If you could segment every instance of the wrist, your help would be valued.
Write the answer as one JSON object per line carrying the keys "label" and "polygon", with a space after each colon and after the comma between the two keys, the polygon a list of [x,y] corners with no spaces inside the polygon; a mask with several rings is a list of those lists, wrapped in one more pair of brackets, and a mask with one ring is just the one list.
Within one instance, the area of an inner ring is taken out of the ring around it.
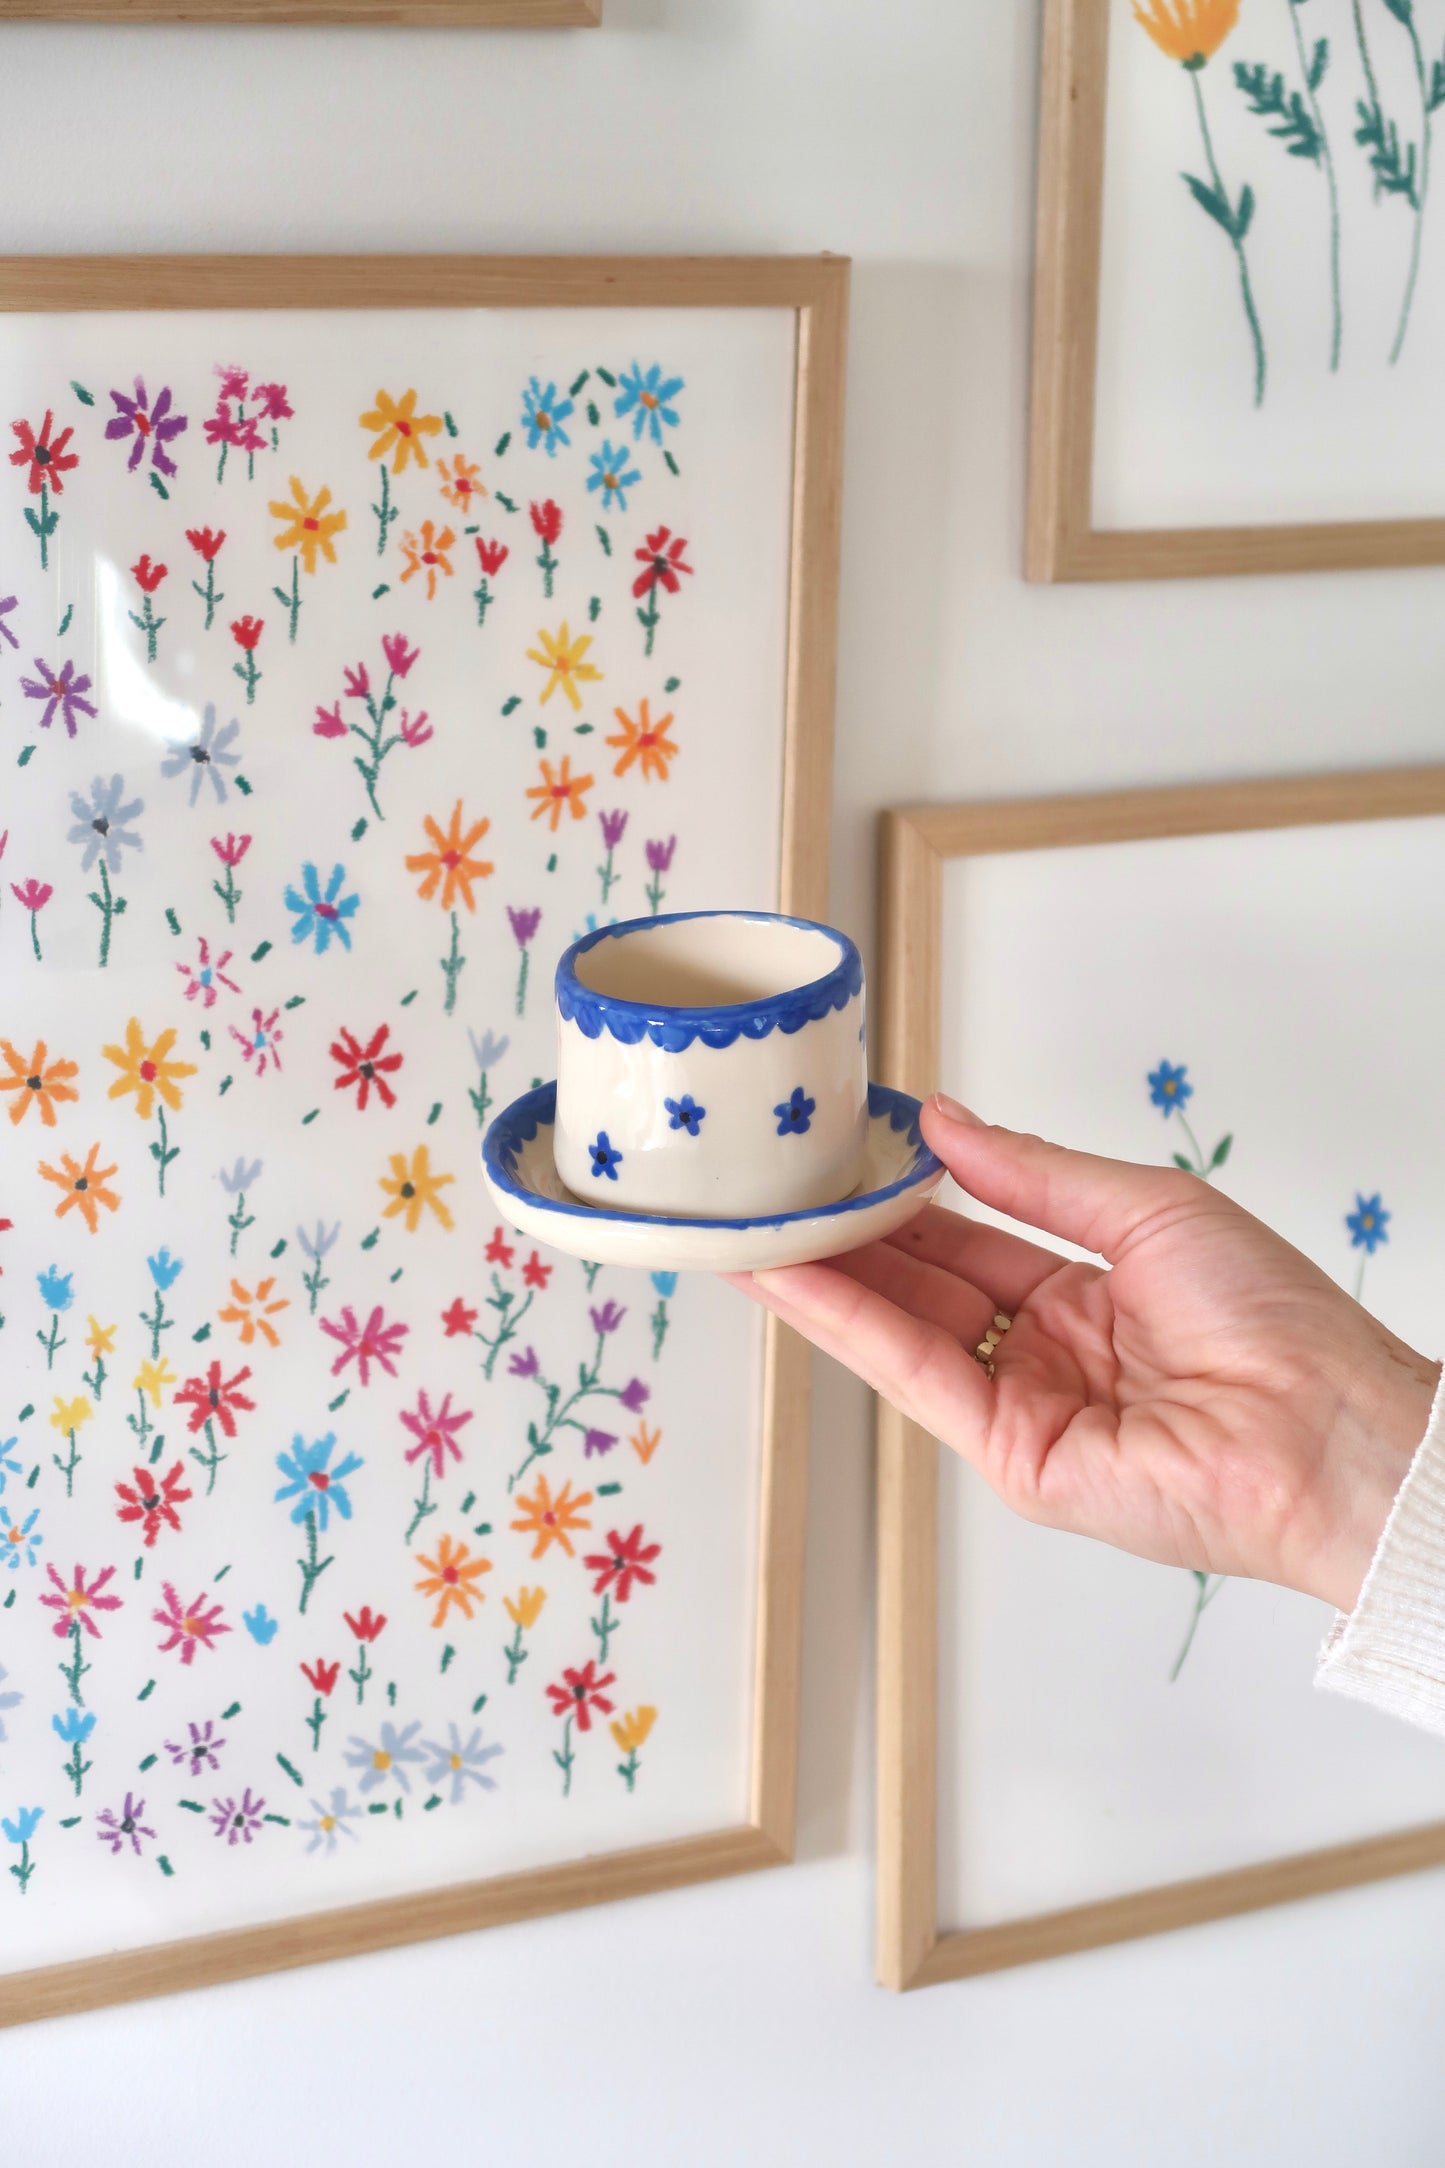
{"label": "wrist", "polygon": [[1330,1441],[1329,1456],[1335,1465],[1333,1525],[1311,1590],[1348,1615],[1354,1608],[1396,1497],[1427,1430],[1441,1377],[1441,1367],[1383,1332],[1376,1360],[1359,1365],[1352,1374],[1336,1437]]}

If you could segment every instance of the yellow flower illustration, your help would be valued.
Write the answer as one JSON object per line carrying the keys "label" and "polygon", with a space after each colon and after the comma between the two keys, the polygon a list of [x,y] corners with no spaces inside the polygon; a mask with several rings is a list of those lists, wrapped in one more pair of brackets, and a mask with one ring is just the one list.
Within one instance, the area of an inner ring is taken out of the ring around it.
{"label": "yellow flower illustration", "polygon": [[647,1466],[661,1442],[662,1434],[660,1427],[650,1432],[645,1421],[639,1420],[638,1430],[630,1436],[629,1442],[643,1464]]}
{"label": "yellow flower illustration", "polygon": [[657,1717],[657,1709],[649,1705],[642,1705],[611,1723],[610,1731],[621,1752],[632,1754],[638,1752],[649,1736]]}
{"label": "yellow flower illustration", "polygon": [[522,1515],[511,1523],[513,1531],[535,1535],[536,1539],[531,1555],[534,1560],[541,1558],[555,1540],[569,1557],[576,1556],[569,1534],[593,1526],[580,1510],[594,1502],[590,1490],[572,1497],[570,1479],[564,1482],[554,1498],[545,1475],[538,1474],[533,1496],[519,1493],[516,1502],[523,1510]]}
{"label": "yellow flower illustration", "polygon": [[126,1026],[124,1048],[110,1044],[101,1049],[105,1058],[117,1066],[121,1073],[109,1088],[108,1096],[113,1099],[131,1093],[136,1094],[136,1111],[143,1121],[153,1117],[157,1095],[171,1111],[181,1110],[182,1100],[177,1080],[197,1074],[196,1065],[167,1059],[178,1035],[172,1027],[161,1032],[149,1046],[137,1018],[131,1017]]}
{"label": "yellow flower illustration", "polygon": [[443,497],[465,516],[471,515],[487,492],[479,477],[480,469],[457,452],[453,458],[449,469],[446,459],[438,460],[437,471]]}
{"label": "yellow flower illustration", "polygon": [[62,1433],[68,1433],[78,1429],[92,1416],[93,1410],[89,1401],[83,1395],[68,1401],[57,1395],[54,1399],[54,1409],[49,1420],[50,1426]]}
{"label": "yellow flower illustration", "polygon": [[531,816],[533,820],[549,818],[552,833],[556,834],[564,809],[569,809],[574,820],[585,818],[585,792],[594,786],[592,773],[574,777],[570,771],[570,755],[563,754],[557,773],[545,756],[539,762],[543,780],[540,784],[529,788],[524,795],[538,801]]}
{"label": "yellow flower illustration", "polygon": [[453,1175],[433,1172],[430,1166],[429,1147],[423,1142],[417,1146],[409,1164],[404,1153],[390,1154],[391,1176],[379,1178],[379,1185],[392,1201],[383,1209],[382,1218],[404,1215],[407,1232],[416,1232],[424,1208],[430,1209],[444,1229],[451,1230],[454,1224],[451,1213],[438,1192],[455,1180]]}
{"label": "yellow flower illustration", "polygon": [[443,423],[440,416],[415,413],[418,393],[409,388],[398,401],[384,390],[377,391],[375,408],[361,415],[360,426],[376,434],[368,454],[372,460],[382,460],[395,449],[397,454],[392,471],[399,476],[411,461],[424,468],[429,462],[423,438],[441,434]]}
{"label": "yellow flower illustration", "polygon": [[313,500],[309,500],[300,479],[293,475],[290,479],[292,502],[270,500],[269,509],[273,517],[286,524],[274,539],[278,551],[298,550],[305,572],[312,575],[316,571],[318,552],[332,565],[337,562],[333,543],[334,537],[347,527],[347,513],[343,510],[327,512],[333,498],[329,487],[323,487]]}
{"label": "yellow flower illustration", "polygon": [[410,531],[403,533],[402,544],[405,566],[399,581],[404,584],[417,574],[424,574],[426,581],[426,597],[429,601],[435,597],[438,573],[448,577],[453,576],[453,567],[447,553],[456,545],[456,534],[449,524],[438,529],[431,519],[421,522],[420,535]]}
{"label": "yellow flower illustration", "polygon": [[560,684],[574,711],[580,711],[581,699],[577,687],[580,682],[601,680],[603,672],[583,659],[592,644],[592,636],[587,634],[570,635],[568,624],[564,619],[555,637],[539,627],[538,636],[543,651],[527,650],[527,657],[550,673],[540,696],[540,704],[545,705]]}
{"label": "yellow flower illustration", "polygon": [[637,720],[633,720],[619,707],[613,711],[622,731],[606,739],[608,746],[622,750],[612,772],[620,778],[634,762],[640,760],[641,774],[644,780],[654,776],[661,781],[668,781],[671,760],[676,757],[679,749],[667,736],[668,726],[674,721],[671,711],[655,724],[650,721],[648,700],[640,699]]}
{"label": "yellow flower illustration", "polygon": [[289,1299],[268,1300],[276,1283],[273,1276],[259,1281],[253,1294],[232,1277],[230,1284],[233,1302],[218,1312],[220,1321],[239,1325],[239,1342],[244,1346],[252,1346],[258,1333],[273,1347],[280,1345],[279,1336],[268,1319],[289,1306]]}
{"label": "yellow flower illustration", "polygon": [[133,1388],[150,1399],[153,1407],[157,1409],[161,1406],[163,1390],[176,1382],[175,1374],[170,1371],[167,1360],[164,1356],[157,1361],[146,1359],[142,1360],[137,1374],[132,1382]]}
{"label": "yellow flower illustration", "polygon": [[491,823],[486,817],[473,822],[462,832],[462,800],[457,799],[445,834],[432,815],[424,816],[423,825],[434,847],[430,850],[406,856],[407,869],[425,875],[416,892],[422,900],[430,900],[441,886],[440,905],[443,910],[453,910],[459,889],[462,901],[469,913],[475,910],[471,882],[490,876],[495,870],[493,863],[472,858],[469,854],[488,832]]}
{"label": "yellow flower illustration", "polygon": [[490,1560],[480,1556],[473,1558],[466,1543],[457,1544],[444,1533],[439,1539],[435,1559],[417,1553],[416,1563],[424,1569],[425,1578],[413,1584],[420,1593],[441,1598],[431,1622],[434,1627],[440,1627],[454,1605],[468,1621],[474,1616],[472,1606],[485,1601],[483,1591],[472,1584],[493,1567]]}
{"label": "yellow flower illustration", "polygon": [[114,1352],[114,1339],[118,1326],[114,1324],[103,1327],[91,1314],[88,1318],[88,1330],[84,1344],[94,1358],[98,1359]]}
{"label": "yellow flower illustration", "polygon": [[515,1599],[510,1597],[503,1599],[504,1609],[519,1629],[528,1630],[535,1624],[546,1602],[546,1591],[540,1588],[531,1589],[521,1586]]}
{"label": "yellow flower illustration", "polygon": [[1237,24],[1240,0],[1134,0],[1134,18],[1166,56],[1190,68],[1200,68],[1211,58]]}
{"label": "yellow flower illustration", "polygon": [[8,1108],[11,1123],[18,1126],[32,1103],[37,1106],[43,1126],[55,1126],[54,1103],[78,1100],[78,1094],[70,1082],[78,1073],[77,1063],[59,1057],[47,1063],[46,1041],[37,1041],[28,1059],[6,1039],[0,1039],[0,1049],[10,1073],[0,1079],[0,1092],[16,1092]]}

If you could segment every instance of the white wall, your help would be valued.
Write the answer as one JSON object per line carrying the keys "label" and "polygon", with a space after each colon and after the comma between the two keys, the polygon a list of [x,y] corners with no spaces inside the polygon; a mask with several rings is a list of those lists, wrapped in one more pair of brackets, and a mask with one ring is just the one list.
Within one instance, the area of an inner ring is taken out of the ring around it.
{"label": "white wall", "polygon": [[[1150,588],[1031,590],[1019,583],[1036,12],[1028,0],[608,0],[605,31],[540,35],[11,27],[0,29],[0,245],[13,250],[833,249],[855,258],[840,681],[835,908],[846,924],[871,924],[873,814],[888,801],[1443,757],[1441,576],[1431,572]],[[820,1375],[807,1598],[800,1864],[787,1872],[0,2036],[0,2159],[25,2168],[84,2158],[96,2168],[366,2167],[460,2156],[658,2168],[957,2160],[1033,2168],[1438,2162],[1445,2144],[1445,1874],[896,2001],[871,1987],[870,1460],[866,1403],[848,1380]]]}

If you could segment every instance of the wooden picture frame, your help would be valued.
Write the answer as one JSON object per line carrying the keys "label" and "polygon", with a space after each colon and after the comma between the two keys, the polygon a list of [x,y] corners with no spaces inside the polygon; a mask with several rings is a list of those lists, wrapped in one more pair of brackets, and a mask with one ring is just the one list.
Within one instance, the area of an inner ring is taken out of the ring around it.
{"label": "wooden picture frame", "polygon": [[1110,7],[1114,0],[1045,0],[1040,93],[1025,576],[1033,582],[1140,580],[1445,564],[1445,516],[1163,529],[1099,529],[1093,524],[1093,472]]}
{"label": "wooden picture frame", "polygon": [[[626,308],[790,310],[796,320],[778,909],[815,918],[826,915],[848,264],[840,258],[146,257],[0,258],[0,312],[265,310]],[[0,2026],[185,1990],[773,1866],[791,1857],[795,1804],[809,1380],[807,1344],[769,1319],[764,1341],[749,1803],[743,1822],[701,1835],[41,1968],[0,1977]]]}
{"label": "wooden picture frame", "polygon": [[267,26],[349,24],[376,26],[510,28],[600,27],[603,0],[0,0],[0,21],[47,20],[112,24],[165,21],[202,25],[224,23]]}
{"label": "wooden picture frame", "polygon": [[[881,1985],[906,1990],[1136,1938],[1414,1871],[1445,1861],[1444,1821],[972,1929],[948,1930],[938,1922],[938,1544],[940,1444],[882,1400],[877,1415],[878,1627],[877,1713],[878,1749],[877,1972]],[[921,1097],[939,1083],[944,865],[982,855],[1445,814],[1445,765],[1025,800],[912,806],[883,813],[880,834],[880,1074]]]}

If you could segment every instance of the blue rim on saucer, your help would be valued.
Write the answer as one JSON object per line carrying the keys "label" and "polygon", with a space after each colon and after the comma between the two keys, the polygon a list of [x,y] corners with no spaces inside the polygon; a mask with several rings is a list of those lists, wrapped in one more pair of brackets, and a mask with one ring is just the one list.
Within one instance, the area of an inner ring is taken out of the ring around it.
{"label": "blue rim on saucer", "polygon": [[[575,1021],[585,1037],[595,1040],[604,1028],[624,1045],[637,1045],[646,1034],[660,1050],[683,1052],[697,1039],[710,1048],[726,1048],[741,1036],[758,1040],[776,1028],[789,1035],[841,1008],[863,987],[863,965],[855,943],[835,928],[814,921],[773,913],[741,911],[697,911],[642,918],[598,928],[574,941],[558,960],[555,977],[556,1003],[563,1021]],[[605,941],[641,935],[655,929],[691,921],[721,917],[765,922],[823,935],[838,949],[839,962],[824,976],[786,992],[743,1003],[696,1006],[664,1006],[598,992],[582,984],[576,973],[576,960]]]}
{"label": "blue rim on saucer", "polygon": [[847,1197],[831,1205],[738,1219],[665,1216],[591,1206],[564,1190],[552,1160],[550,1134],[555,1118],[556,1085],[551,1081],[518,1098],[492,1121],[481,1147],[484,1173],[496,1204],[525,1234],[587,1260],[657,1269],[743,1270],[837,1255],[901,1226],[928,1202],[946,1171],[923,1140],[918,1125],[919,1101],[876,1083],[868,1085],[868,1156],[863,1183]]}

